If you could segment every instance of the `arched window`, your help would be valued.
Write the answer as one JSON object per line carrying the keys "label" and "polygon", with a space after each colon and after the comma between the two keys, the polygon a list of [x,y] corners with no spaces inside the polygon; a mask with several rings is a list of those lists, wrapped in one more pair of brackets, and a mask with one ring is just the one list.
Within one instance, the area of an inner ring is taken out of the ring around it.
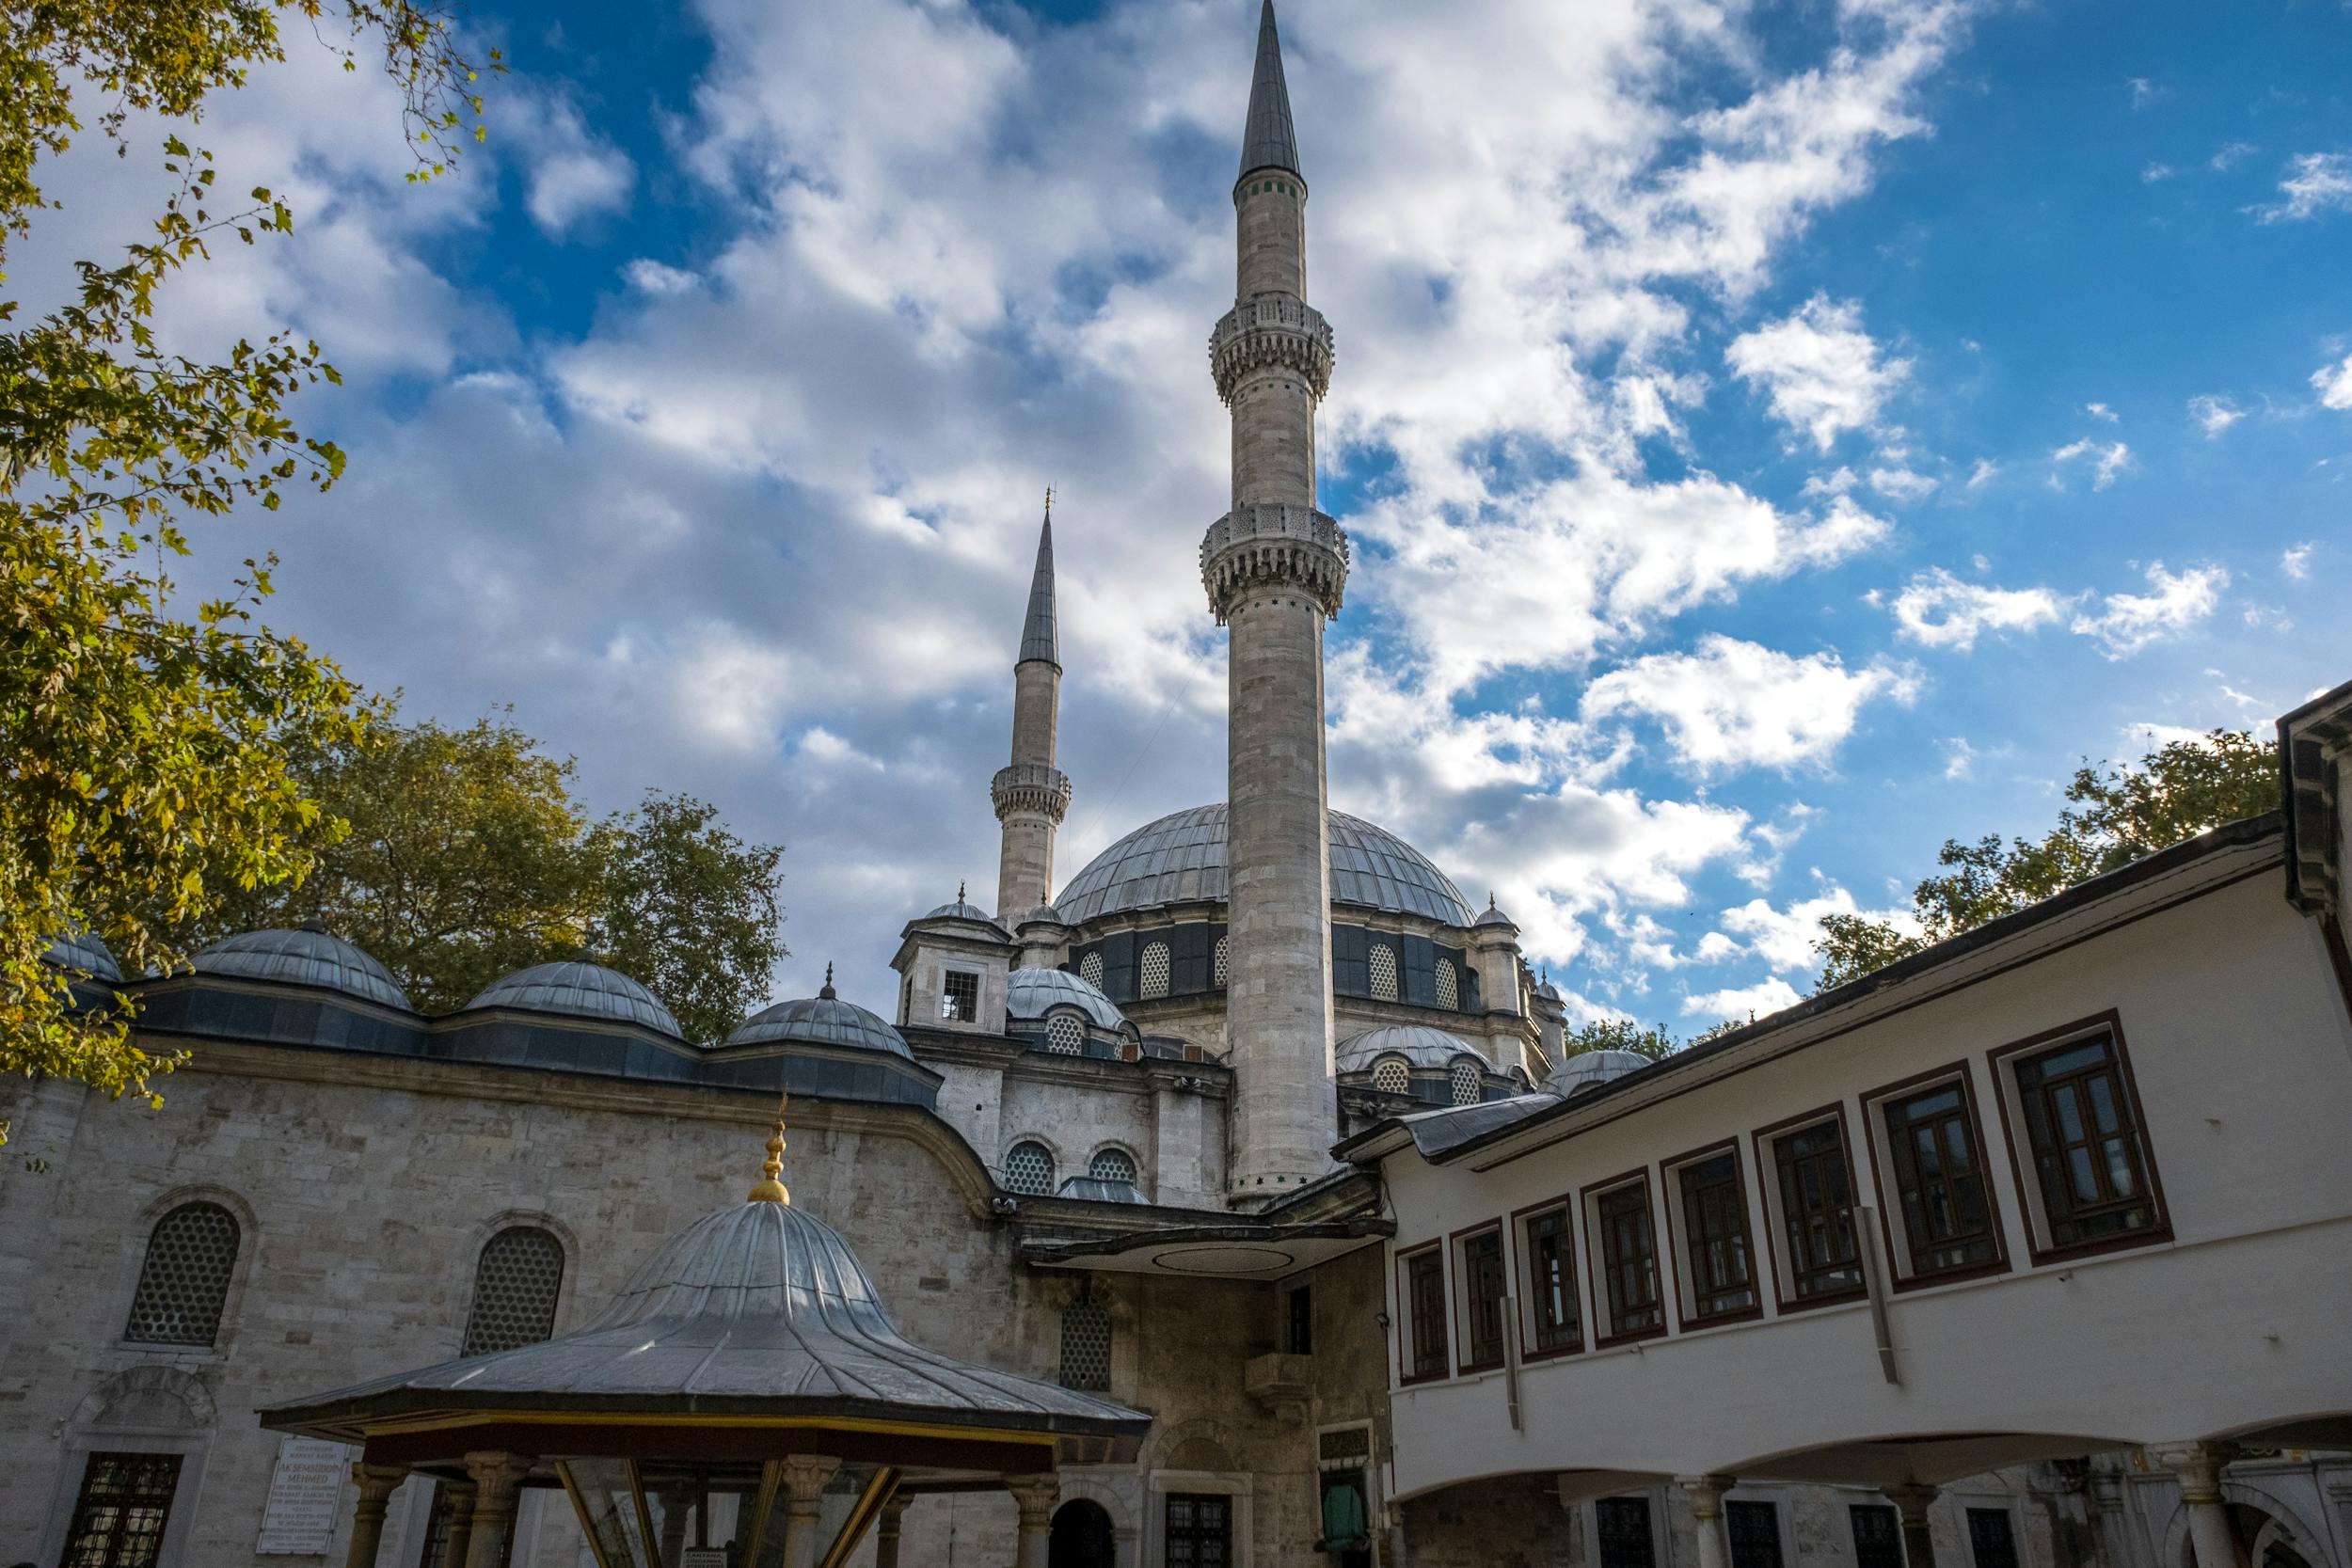
{"label": "arched window", "polygon": [[1454,1011],[1459,1009],[1459,989],[1456,968],[1450,959],[1438,958],[1435,967],[1435,989],[1437,1005],[1441,1008]]}
{"label": "arched window", "polygon": [[1089,1175],[1093,1180],[1135,1183],[1137,1174],[1136,1164],[1132,1156],[1121,1148],[1107,1147],[1094,1153],[1089,1164]]}
{"label": "arched window", "polygon": [[1370,946],[1369,958],[1370,988],[1373,999],[1392,1002],[1398,1000],[1398,971],[1394,948],[1386,943],[1376,943]]}
{"label": "arched window", "polygon": [[151,1232],[123,1339],[135,1343],[210,1346],[215,1341],[239,1249],[239,1226],[230,1212],[217,1203],[199,1201],[181,1205],[162,1216]]}
{"label": "arched window", "polygon": [[1213,958],[1213,985],[1218,989],[1224,989],[1228,986],[1230,959],[1229,936],[1220,935],[1215,944]]}
{"label": "arched window", "polygon": [[1084,1054],[1085,1030],[1083,1021],[1075,1013],[1060,1012],[1050,1017],[1047,1023],[1046,1045],[1049,1052],[1075,1055]]}
{"label": "arched window", "polygon": [[1377,1091],[1388,1094],[1402,1095],[1409,1094],[1411,1086],[1409,1068],[1405,1058],[1391,1056],[1379,1059],[1374,1069],[1374,1085]]}
{"label": "arched window", "polygon": [[1060,1327],[1060,1362],[1057,1380],[1066,1388],[1089,1391],[1107,1391],[1109,1387],[1111,1326],[1107,1307],[1089,1291],[1062,1309]]}
{"label": "arched window", "polygon": [[1144,947],[1140,956],[1139,996],[1145,999],[1164,998],[1168,994],[1169,985],[1170,958],[1168,945],[1163,942],[1152,942]]}
{"label": "arched window", "polygon": [[1006,1156],[1004,1164],[1004,1182],[1009,1191],[1037,1196],[1050,1195],[1054,1185],[1054,1160],[1049,1148],[1037,1141],[1024,1141],[1013,1146]]}
{"label": "arched window", "polygon": [[1081,977],[1089,985],[1099,990],[1103,984],[1104,974],[1104,960],[1099,950],[1087,953],[1081,959],[1079,973]]}
{"label": "arched window", "polygon": [[460,1354],[469,1356],[514,1349],[551,1338],[564,1268],[563,1244],[548,1230],[533,1226],[513,1226],[493,1234],[479,1255],[470,1310]]}
{"label": "arched window", "polygon": [[1484,1075],[1481,1064],[1470,1057],[1458,1057],[1452,1063],[1448,1073],[1453,1104],[1465,1105],[1477,1103],[1482,1099]]}

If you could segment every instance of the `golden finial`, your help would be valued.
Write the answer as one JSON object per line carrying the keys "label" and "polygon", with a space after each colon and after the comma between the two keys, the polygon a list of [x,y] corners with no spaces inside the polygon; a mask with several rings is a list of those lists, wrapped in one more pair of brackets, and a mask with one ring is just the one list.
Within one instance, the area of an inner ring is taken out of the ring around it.
{"label": "golden finial", "polygon": [[787,1146],[785,1135],[787,1125],[784,1114],[789,1103],[788,1090],[781,1096],[772,1133],[766,1145],[767,1157],[763,1165],[763,1179],[748,1193],[746,1202],[770,1202],[789,1206],[789,1192],[780,1180],[783,1152]]}
{"label": "golden finial", "polygon": [[1046,488],[1045,492],[1044,514],[1046,521],[1050,523],[1051,511],[1053,502],[1053,487],[1049,484]]}

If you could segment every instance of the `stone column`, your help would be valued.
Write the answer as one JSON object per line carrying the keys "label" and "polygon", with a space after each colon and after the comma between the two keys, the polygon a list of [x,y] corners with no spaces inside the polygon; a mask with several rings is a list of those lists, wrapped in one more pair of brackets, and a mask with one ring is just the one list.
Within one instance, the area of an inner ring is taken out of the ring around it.
{"label": "stone column", "polygon": [[475,1485],[471,1525],[464,1561],[467,1568],[499,1568],[505,1555],[514,1523],[520,1483],[534,1463],[533,1459],[501,1450],[479,1450],[467,1453],[464,1464]]}
{"label": "stone column", "polygon": [[1004,1481],[1017,1506],[1019,1517],[1018,1541],[1014,1568],[1047,1568],[1052,1517],[1059,1497],[1058,1476],[1050,1472],[1044,1474],[1007,1476]]}
{"label": "stone column", "polygon": [[2220,1491],[2220,1469],[2229,1455],[2219,1445],[2200,1442],[2169,1446],[2153,1450],[2154,1457],[2177,1477],[2187,1519],[2188,1531],[2197,1568],[2245,1568],[2246,1557],[2230,1524]]}
{"label": "stone column", "polygon": [[389,1497],[407,1474],[406,1466],[356,1462],[350,1469],[358,1490],[346,1568],[373,1568],[381,1540]]}
{"label": "stone column", "polygon": [[1737,1481],[1735,1477],[1710,1474],[1678,1477],[1675,1483],[1689,1500],[1695,1528],[1698,1568],[1731,1568],[1729,1543],[1723,1499],[1725,1492]]}
{"label": "stone column", "polygon": [[781,1462],[782,1479],[787,1493],[787,1525],[784,1559],[785,1568],[814,1568],[826,1543],[819,1536],[821,1497],[827,1485],[839,1467],[840,1460],[829,1456],[795,1455]]}
{"label": "stone column", "polygon": [[879,1512],[876,1527],[876,1549],[874,1568],[898,1568],[903,1519],[914,1499],[912,1496],[901,1492],[893,1494]]}
{"label": "stone column", "polygon": [[441,1553],[432,1568],[467,1568],[477,1490],[471,1481],[458,1482],[444,1480],[438,1482],[441,1492],[450,1497],[449,1524]]}
{"label": "stone column", "polygon": [[1114,1548],[1114,1568],[1139,1568],[1139,1532],[1132,1527],[1115,1527],[1113,1531]]}
{"label": "stone column", "polygon": [[1884,1489],[1884,1495],[1897,1506],[1900,1516],[1906,1568],[1934,1568],[1935,1560],[1928,1509],[1940,1494],[1938,1487],[1914,1481]]}

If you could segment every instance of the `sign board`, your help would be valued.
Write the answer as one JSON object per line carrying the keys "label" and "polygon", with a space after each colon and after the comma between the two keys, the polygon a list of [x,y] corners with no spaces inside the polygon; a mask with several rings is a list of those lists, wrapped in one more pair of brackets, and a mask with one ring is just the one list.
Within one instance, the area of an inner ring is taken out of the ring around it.
{"label": "sign board", "polygon": [[687,1548],[680,1553],[680,1568],[728,1568],[728,1553],[723,1548]]}
{"label": "sign board", "polygon": [[344,1445],[290,1435],[282,1440],[272,1473],[262,1528],[255,1549],[258,1555],[324,1555],[328,1551],[337,1525],[343,1488],[350,1473],[350,1451]]}

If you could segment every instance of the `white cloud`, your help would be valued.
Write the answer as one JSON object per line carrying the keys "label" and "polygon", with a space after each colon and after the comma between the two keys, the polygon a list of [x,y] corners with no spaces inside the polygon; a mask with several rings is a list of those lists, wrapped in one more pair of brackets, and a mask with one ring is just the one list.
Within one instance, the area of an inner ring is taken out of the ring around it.
{"label": "white cloud", "polygon": [[1808,477],[1802,488],[1802,494],[1811,498],[1829,498],[1846,495],[1861,482],[1851,467],[1841,466],[1827,475],[1816,474]]}
{"label": "white cloud", "polygon": [[1724,355],[1736,376],[1767,393],[1772,416],[1810,436],[1819,450],[1826,453],[1843,431],[1877,429],[1882,407],[1910,373],[1911,360],[1884,357],[1878,343],[1862,327],[1859,302],[1836,302],[1818,293],[1794,313],[1733,339]]}
{"label": "white cloud", "polygon": [[2348,356],[2339,364],[2323,367],[2312,374],[2310,380],[2323,405],[2330,409],[2343,410],[2352,409],[2352,356]]}
{"label": "white cloud", "polygon": [[1965,487],[1972,491],[1982,488],[1997,476],[2001,466],[1993,459],[1980,459],[1974,465]]}
{"label": "white cloud", "polygon": [[2208,160],[2208,166],[2217,172],[2225,172],[2236,163],[2259,150],[2254,144],[2234,140],[2222,145]]}
{"label": "white cloud", "polygon": [[2126,81],[2132,106],[2135,111],[2145,109],[2168,94],[2168,89],[2144,77],[2132,77]]}
{"label": "white cloud", "polygon": [[1818,895],[1779,907],[1761,897],[1721,913],[1722,927],[1747,939],[1742,951],[1764,961],[1776,974],[1814,974],[1820,969],[1820,921],[1827,915],[1862,915],[1915,930],[1916,919],[1909,909],[1864,910],[1847,889],[1831,882]]}
{"label": "white cloud", "polygon": [[1685,996],[1680,1011],[1687,1017],[1742,1023],[1775,1013],[1800,1003],[1803,995],[1785,980],[1775,975],[1756,984]]}
{"label": "white cloud", "polygon": [[698,286],[699,280],[694,273],[668,265],[653,259],[642,258],[631,261],[623,267],[622,275],[631,286],[646,293],[663,295],[686,293]]}
{"label": "white cloud", "polygon": [[2188,412],[2208,438],[2217,438],[2231,426],[2245,417],[2245,412],[2226,398],[2213,395],[2199,395],[2188,400]]}
{"label": "white cloud", "polygon": [[2170,166],[2158,162],[2152,161],[2143,167],[2140,178],[2144,183],[2155,183],[2170,179],[2175,172]]}
{"label": "white cloud", "polygon": [[1788,768],[1825,759],[1851,735],[1864,705],[1883,696],[1907,705],[1918,692],[1916,673],[1882,664],[1849,670],[1833,651],[1794,657],[1753,643],[1710,633],[1692,654],[1652,654],[1597,678],[1586,689],[1581,709],[1587,721],[1631,712],[1652,715],[1662,723],[1678,760],[1705,772],[1753,766]]}
{"label": "white cloud", "polygon": [[1972,776],[1977,751],[1965,737],[1947,737],[1942,742],[1946,754],[1945,778],[1948,780],[1963,780]]}
{"label": "white cloud", "polygon": [[1936,479],[1917,473],[1906,466],[1899,464],[1873,468],[1870,475],[1870,485],[1875,492],[1898,500],[1915,500],[1936,490],[1939,483]]}
{"label": "white cloud", "polygon": [[2159,562],[2152,562],[2145,573],[2153,593],[2147,594],[2113,594],[2105,597],[2100,612],[2078,614],[2070,629],[2101,641],[2109,659],[2122,658],[2168,637],[2178,635],[2211,615],[2231,578],[2219,567],[2196,567],[2174,576]]}
{"label": "white cloud", "polygon": [[2305,542],[2285,549],[2280,556],[2280,568],[2287,577],[2300,580],[2309,577],[2311,558],[2316,546],[2312,542]]}
{"label": "white cloud", "polygon": [[2121,417],[2105,402],[2092,402],[2085,405],[2085,412],[2096,420],[2107,422],[2118,422]]}
{"label": "white cloud", "polygon": [[[2127,444],[2120,441],[2103,446],[2088,438],[2083,438],[2055,450],[2050,457],[2054,468],[2061,467],[2078,458],[2088,456],[2093,459],[2093,490],[2103,491],[2111,486],[2118,476],[2132,465],[2132,453]],[[2055,472],[2052,477],[2053,483],[2058,483]]]}
{"label": "white cloud", "polygon": [[1983,632],[2029,631],[2060,619],[2071,601],[2046,588],[2007,589],[1965,582],[1940,566],[1914,577],[1892,602],[1899,636],[1925,646],[1970,650]]}
{"label": "white cloud", "polygon": [[496,133],[518,149],[524,167],[525,208],[539,230],[550,239],[561,240],[587,219],[626,212],[634,190],[637,171],[633,161],[605,137],[590,130],[576,105],[562,92],[534,85],[499,95]]}
{"label": "white cloud", "polygon": [[2352,210],[2352,155],[2337,152],[2301,154],[2291,158],[2278,187],[2283,201],[2249,209],[2261,223],[2310,219],[2331,211]]}

